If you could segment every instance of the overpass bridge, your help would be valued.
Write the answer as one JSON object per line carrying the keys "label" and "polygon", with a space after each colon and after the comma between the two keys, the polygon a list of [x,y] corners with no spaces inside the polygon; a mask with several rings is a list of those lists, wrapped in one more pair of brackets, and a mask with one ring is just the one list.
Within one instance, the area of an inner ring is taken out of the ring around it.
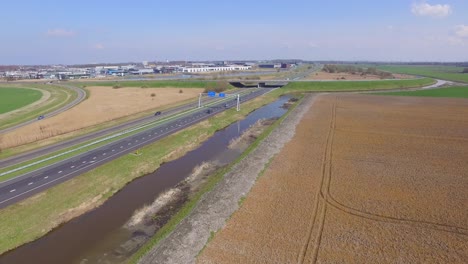
{"label": "overpass bridge", "polygon": [[233,86],[237,88],[279,88],[284,86],[288,84],[288,81],[280,80],[250,80],[246,81],[229,81],[229,83]]}

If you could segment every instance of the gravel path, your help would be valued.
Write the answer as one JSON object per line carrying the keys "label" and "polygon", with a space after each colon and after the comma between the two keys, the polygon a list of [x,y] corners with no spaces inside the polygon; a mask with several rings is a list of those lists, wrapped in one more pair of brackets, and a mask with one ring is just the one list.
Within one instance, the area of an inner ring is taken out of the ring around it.
{"label": "gravel path", "polygon": [[300,105],[290,113],[288,117],[251,153],[243,160],[237,164],[211,192],[205,195],[190,215],[180,223],[172,233],[162,241],[145,256],[138,263],[195,263],[197,254],[201,251],[208,240],[212,231],[216,231],[224,227],[226,221],[238,208],[238,202],[242,197],[246,195],[255,183],[257,177],[269,160],[277,154],[287,142],[291,140],[295,133],[295,128],[314,101],[315,94],[308,94],[304,99]]}

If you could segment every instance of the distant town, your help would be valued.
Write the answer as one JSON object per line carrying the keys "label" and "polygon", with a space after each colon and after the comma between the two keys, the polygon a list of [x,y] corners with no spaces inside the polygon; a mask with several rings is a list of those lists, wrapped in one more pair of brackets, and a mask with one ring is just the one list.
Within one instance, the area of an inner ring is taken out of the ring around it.
{"label": "distant town", "polygon": [[99,78],[133,76],[165,74],[186,74],[220,72],[243,71],[267,69],[289,69],[301,63],[297,61],[271,62],[254,62],[250,61],[234,62],[184,62],[180,61],[170,62],[152,62],[144,61],[140,63],[110,64],[78,65],[69,66],[65,65],[35,66],[0,66],[0,77],[8,81],[34,79],[65,80]]}

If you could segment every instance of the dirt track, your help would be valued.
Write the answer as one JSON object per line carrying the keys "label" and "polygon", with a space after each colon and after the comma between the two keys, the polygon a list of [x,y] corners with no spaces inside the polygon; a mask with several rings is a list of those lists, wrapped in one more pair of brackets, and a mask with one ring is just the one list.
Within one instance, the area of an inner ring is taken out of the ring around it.
{"label": "dirt track", "polygon": [[197,260],[201,263],[466,263],[468,253],[468,100],[452,99],[430,99],[360,95],[348,95],[344,96],[324,95],[319,98],[297,127],[295,136],[276,157],[270,166],[252,189],[242,206],[207,246]]}

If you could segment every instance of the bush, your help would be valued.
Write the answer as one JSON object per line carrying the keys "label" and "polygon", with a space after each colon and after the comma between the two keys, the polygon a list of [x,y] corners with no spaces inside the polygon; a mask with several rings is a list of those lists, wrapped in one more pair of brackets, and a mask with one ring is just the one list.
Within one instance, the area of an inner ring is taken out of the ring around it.
{"label": "bush", "polygon": [[182,88],[181,90],[180,88],[179,93],[182,94],[183,92]]}
{"label": "bush", "polygon": [[122,88],[121,85],[117,84],[115,84],[115,86],[114,84],[112,88],[115,89]]}

